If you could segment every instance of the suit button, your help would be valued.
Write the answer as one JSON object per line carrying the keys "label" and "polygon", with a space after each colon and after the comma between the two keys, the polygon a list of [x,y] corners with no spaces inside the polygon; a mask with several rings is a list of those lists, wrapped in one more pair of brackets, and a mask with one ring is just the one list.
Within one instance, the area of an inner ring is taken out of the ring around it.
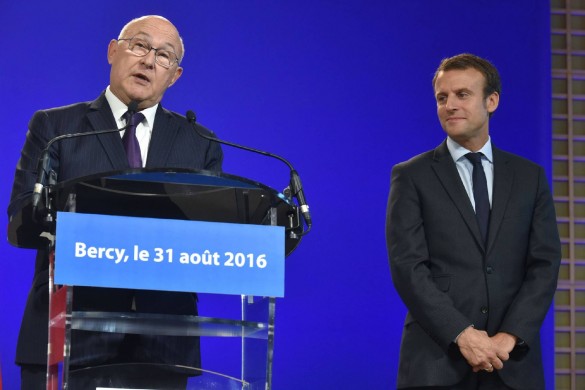
{"label": "suit button", "polygon": [[492,266],[487,266],[486,268],[486,272],[489,274],[490,274],[494,271],[493,270]]}
{"label": "suit button", "polygon": [[481,313],[484,314],[488,313],[488,308],[484,306],[482,307],[481,308]]}

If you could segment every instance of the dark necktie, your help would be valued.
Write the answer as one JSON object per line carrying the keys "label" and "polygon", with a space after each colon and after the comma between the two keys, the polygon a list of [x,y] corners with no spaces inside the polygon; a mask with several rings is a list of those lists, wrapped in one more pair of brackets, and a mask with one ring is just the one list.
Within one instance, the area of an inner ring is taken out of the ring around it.
{"label": "dark necktie", "polygon": [[129,119],[129,112],[125,113],[126,119],[126,123],[129,125],[124,134],[122,140],[127,156],[130,167],[135,168],[142,168],[142,160],[140,146],[137,139],[136,134],[136,129],[138,124],[141,123],[144,118],[143,114],[139,112],[134,113]]}
{"label": "dark necktie", "polygon": [[473,180],[473,190],[476,216],[484,242],[487,242],[487,236],[490,212],[490,207],[487,182],[481,159],[483,155],[482,153],[469,153],[464,156],[473,164],[472,182]]}

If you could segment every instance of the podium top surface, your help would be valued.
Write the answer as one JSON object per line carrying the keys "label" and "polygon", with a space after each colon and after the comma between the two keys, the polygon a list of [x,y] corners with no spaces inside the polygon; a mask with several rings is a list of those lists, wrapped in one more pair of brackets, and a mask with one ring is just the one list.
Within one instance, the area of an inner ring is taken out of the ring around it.
{"label": "podium top surface", "polygon": [[[66,211],[96,214],[237,223],[244,224],[274,224],[289,228],[297,207],[281,193],[265,185],[242,177],[216,172],[166,168],[164,169],[133,169],[97,174],[59,183],[49,189],[53,201],[52,205],[53,211]],[[54,233],[54,226],[46,226],[36,221],[34,217],[30,202],[9,218],[8,239],[12,245],[25,248],[38,248],[46,246],[46,240],[40,236],[44,232]],[[287,235],[285,252],[287,256],[298,244],[301,238]]]}

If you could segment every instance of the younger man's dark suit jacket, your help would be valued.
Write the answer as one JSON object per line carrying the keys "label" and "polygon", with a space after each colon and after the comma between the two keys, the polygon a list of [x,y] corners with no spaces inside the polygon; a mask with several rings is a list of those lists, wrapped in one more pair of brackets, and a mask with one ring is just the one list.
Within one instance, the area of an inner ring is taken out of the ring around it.
{"label": "younger man's dark suit jacket", "polygon": [[507,385],[517,389],[544,389],[539,330],[555,292],[561,254],[554,207],[544,169],[528,160],[493,147],[494,178],[492,207],[487,246],[483,243],[472,205],[445,142],[439,147],[393,167],[387,218],[387,240],[393,282],[408,310],[403,329],[397,387],[432,386],[448,386],[460,382],[471,369],[453,342],[461,331],[471,324],[492,336],[499,332],[508,332],[520,338],[525,344],[516,346],[509,361],[497,373]]}
{"label": "younger man's dark suit jacket", "polygon": [[[9,216],[14,214],[30,199],[36,178],[37,160],[50,139],[63,134],[93,131],[116,128],[116,122],[103,92],[95,101],[75,104],[68,106],[37,112],[30,121],[25,143],[17,166],[10,204],[8,210]],[[187,168],[203,170],[220,171],[223,157],[220,146],[199,136],[185,117],[164,109],[159,105],[156,114],[146,164],[146,168]],[[133,360],[138,357],[147,361],[178,364],[199,367],[198,340],[194,339],[189,342],[181,338],[122,340],[122,334],[99,335],[73,335],[72,364],[91,365],[119,358],[120,345],[135,344],[132,352],[123,352],[123,358]],[[51,167],[56,171],[59,182],[94,174],[129,168],[119,132],[67,139],[54,143],[51,148]],[[109,289],[75,288],[74,305],[80,310],[130,311],[133,299],[140,311],[157,313],[196,314],[196,299],[193,294],[160,292],[154,293]],[[28,298],[22,322],[17,349],[16,362],[20,364],[46,364],[48,305],[48,255],[41,249],[37,254],[33,282]],[[209,130],[200,127],[203,132],[213,135]]]}

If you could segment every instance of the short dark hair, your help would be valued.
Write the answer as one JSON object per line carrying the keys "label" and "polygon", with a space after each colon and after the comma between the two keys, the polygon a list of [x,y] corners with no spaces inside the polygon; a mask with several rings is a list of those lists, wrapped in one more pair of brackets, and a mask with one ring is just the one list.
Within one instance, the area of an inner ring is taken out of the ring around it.
{"label": "short dark hair", "polygon": [[496,68],[492,63],[487,60],[469,53],[464,53],[452,57],[443,59],[436,71],[432,83],[434,88],[439,72],[453,70],[463,70],[472,68],[482,73],[485,79],[484,94],[484,98],[486,98],[494,92],[501,93],[501,82],[498,70]]}

